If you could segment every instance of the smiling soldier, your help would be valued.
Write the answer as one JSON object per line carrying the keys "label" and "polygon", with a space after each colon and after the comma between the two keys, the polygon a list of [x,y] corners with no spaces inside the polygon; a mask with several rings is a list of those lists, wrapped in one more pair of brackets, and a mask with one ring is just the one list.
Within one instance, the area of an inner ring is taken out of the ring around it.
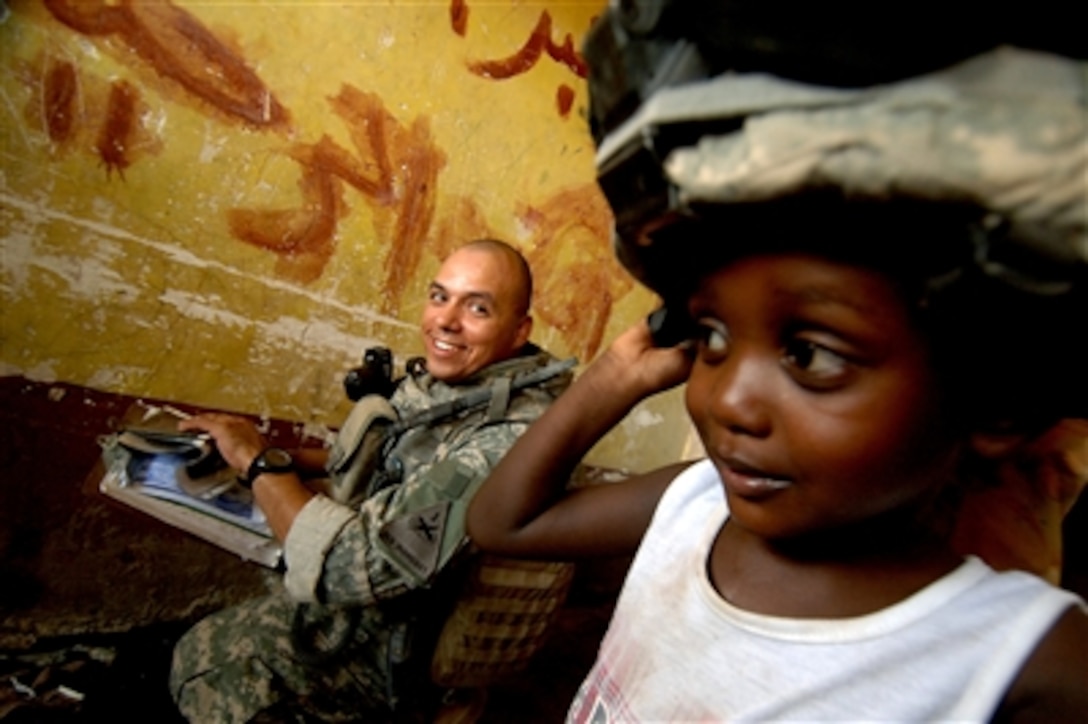
{"label": "smiling soldier", "polygon": [[[227,462],[241,474],[285,549],[285,591],[207,617],[186,634],[175,648],[170,687],[181,712],[192,721],[358,721],[361,717],[390,718],[409,691],[413,710],[425,709],[434,691],[425,675],[430,649],[428,642],[448,607],[467,548],[463,513],[478,485],[511,445],[570,382],[569,366],[530,343],[532,279],[527,263],[518,251],[499,240],[483,239],[467,243],[447,258],[431,283],[421,326],[426,359],[410,367],[388,401],[370,395],[358,403],[329,454],[289,453],[269,445],[248,419],[210,413],[186,420],[183,428],[210,432]],[[360,496],[315,494],[302,478],[329,472],[336,491],[341,464],[360,457],[357,412],[375,409],[375,401],[388,412],[377,461],[359,481]]]}

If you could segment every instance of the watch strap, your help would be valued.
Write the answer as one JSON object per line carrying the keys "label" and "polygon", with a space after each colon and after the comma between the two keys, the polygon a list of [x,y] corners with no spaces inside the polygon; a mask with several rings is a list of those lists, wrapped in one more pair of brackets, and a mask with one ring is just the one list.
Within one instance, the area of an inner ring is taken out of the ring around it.
{"label": "watch strap", "polygon": [[245,474],[239,478],[239,483],[249,490],[258,476],[268,473],[286,473],[294,470],[294,461],[286,450],[272,446],[264,449],[252,460]]}

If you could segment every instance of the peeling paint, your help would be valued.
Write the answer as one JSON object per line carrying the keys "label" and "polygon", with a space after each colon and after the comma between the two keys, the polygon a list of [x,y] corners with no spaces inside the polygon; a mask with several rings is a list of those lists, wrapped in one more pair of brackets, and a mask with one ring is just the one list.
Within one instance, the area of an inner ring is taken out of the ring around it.
{"label": "peeling paint", "polygon": [[268,354],[278,353],[289,347],[293,355],[316,359],[325,359],[332,353],[349,357],[359,356],[366,347],[381,344],[378,340],[345,332],[332,323],[307,321],[296,318],[284,317],[269,321],[254,320],[219,307],[214,298],[204,298],[194,294],[172,289],[164,292],[159,296],[159,300],[171,306],[182,316],[205,322],[212,326],[230,329],[254,329],[259,335],[258,344],[266,344],[270,347]]}
{"label": "peeling paint", "polygon": [[113,216],[116,210],[115,205],[110,201],[101,197],[97,197],[93,202],[92,207],[93,211],[100,220],[104,222],[109,221]]}
{"label": "peeling paint", "polygon": [[253,322],[248,318],[213,305],[214,297],[207,300],[193,293],[172,289],[167,289],[159,296],[159,300],[173,307],[183,316],[193,319],[199,320],[218,327],[241,329],[251,326]]}
{"label": "peeling paint", "polygon": [[136,243],[145,248],[157,251],[167,257],[168,261],[200,269],[205,269],[258,283],[276,291],[286,291],[328,308],[358,316],[367,321],[402,329],[416,329],[415,325],[364,307],[348,305],[306,289],[281,280],[244,273],[229,265],[201,258],[189,251],[173,245],[137,236],[120,228],[91,220],[74,216],[0,191],[0,204],[10,205],[39,220],[62,221],[107,237]]}
{"label": "peeling paint", "polygon": [[48,362],[43,362],[16,373],[20,374],[33,381],[48,383],[58,382],[58,377],[53,364]]}
{"label": "peeling paint", "polygon": [[381,344],[380,340],[360,336],[344,331],[335,325],[321,320],[304,321],[296,318],[288,318],[284,317],[263,326],[268,336],[293,339],[304,348],[319,347],[344,354],[352,358],[360,357],[365,348]]}
{"label": "peeling paint", "polygon": [[210,138],[212,132],[209,124],[205,124],[205,129],[204,144],[201,149],[198,157],[200,162],[205,164],[210,163],[222,152],[227,143],[227,136],[221,136],[217,138]]}
{"label": "peeling paint", "polygon": [[114,367],[97,369],[86,384],[90,387],[100,389],[110,389],[123,386],[127,379],[141,377],[147,374],[146,369],[136,367],[116,366]]}

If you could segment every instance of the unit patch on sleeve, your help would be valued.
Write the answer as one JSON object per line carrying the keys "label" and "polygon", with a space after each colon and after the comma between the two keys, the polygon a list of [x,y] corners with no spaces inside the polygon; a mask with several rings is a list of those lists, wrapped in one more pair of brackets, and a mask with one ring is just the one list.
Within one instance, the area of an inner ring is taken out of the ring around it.
{"label": "unit patch on sleeve", "polygon": [[397,518],[384,525],[380,532],[380,539],[388,548],[392,559],[397,565],[421,581],[425,581],[431,578],[437,570],[450,507],[450,502],[442,502]]}

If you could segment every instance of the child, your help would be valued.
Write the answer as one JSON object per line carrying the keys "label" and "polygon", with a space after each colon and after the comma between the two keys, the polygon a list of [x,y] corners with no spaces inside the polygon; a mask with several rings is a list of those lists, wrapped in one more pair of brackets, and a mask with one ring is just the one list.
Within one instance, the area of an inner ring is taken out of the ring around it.
{"label": "child", "polygon": [[[1023,572],[997,573],[975,558],[956,555],[938,520],[943,501],[969,466],[1004,456],[1066,416],[1085,414],[1083,383],[1069,332],[1086,313],[1084,198],[1059,194],[1063,177],[1084,180],[1084,114],[1060,152],[1032,147],[1049,162],[1032,171],[1004,144],[1007,169],[1031,199],[1013,202],[987,185],[994,135],[1017,138],[1000,120],[1040,112],[1055,130],[1063,107],[1049,102],[1065,66],[1057,59],[999,52],[933,79],[866,94],[771,83],[734,104],[753,79],[696,82],[625,122],[595,107],[602,185],[616,212],[621,260],[690,322],[689,343],[657,348],[644,322],[626,331],[524,435],[486,481],[468,511],[469,536],[482,548],[510,555],[560,557],[637,551],[595,665],[570,709],[570,721],[687,720],[1083,720],[1088,712],[1088,609],[1078,597]],[[568,493],[563,487],[578,460],[639,401],[686,380],[686,405],[706,450],[706,460]],[[664,164],[643,179],[624,138],[646,145]],[[763,147],[762,128],[738,122],[758,110],[779,124]],[[822,122],[846,129],[811,160],[802,156],[821,144]],[[949,172],[957,152],[979,154],[971,174]],[[958,135],[941,128],[950,97],[966,110],[955,118]],[[874,190],[869,172],[882,166],[895,183]],[[999,90],[1014,77],[1031,80],[1007,98]],[[901,98],[909,98],[910,126],[897,126]],[[866,157],[888,133],[894,136],[889,153]],[[774,141],[804,140],[776,160]],[[657,200],[630,194],[631,188],[649,194],[663,182],[667,189]],[[978,104],[998,103],[1001,114],[976,114]],[[854,157],[835,156],[859,138]],[[615,8],[602,24],[618,22]],[[702,116],[684,110],[702,104]]]}

